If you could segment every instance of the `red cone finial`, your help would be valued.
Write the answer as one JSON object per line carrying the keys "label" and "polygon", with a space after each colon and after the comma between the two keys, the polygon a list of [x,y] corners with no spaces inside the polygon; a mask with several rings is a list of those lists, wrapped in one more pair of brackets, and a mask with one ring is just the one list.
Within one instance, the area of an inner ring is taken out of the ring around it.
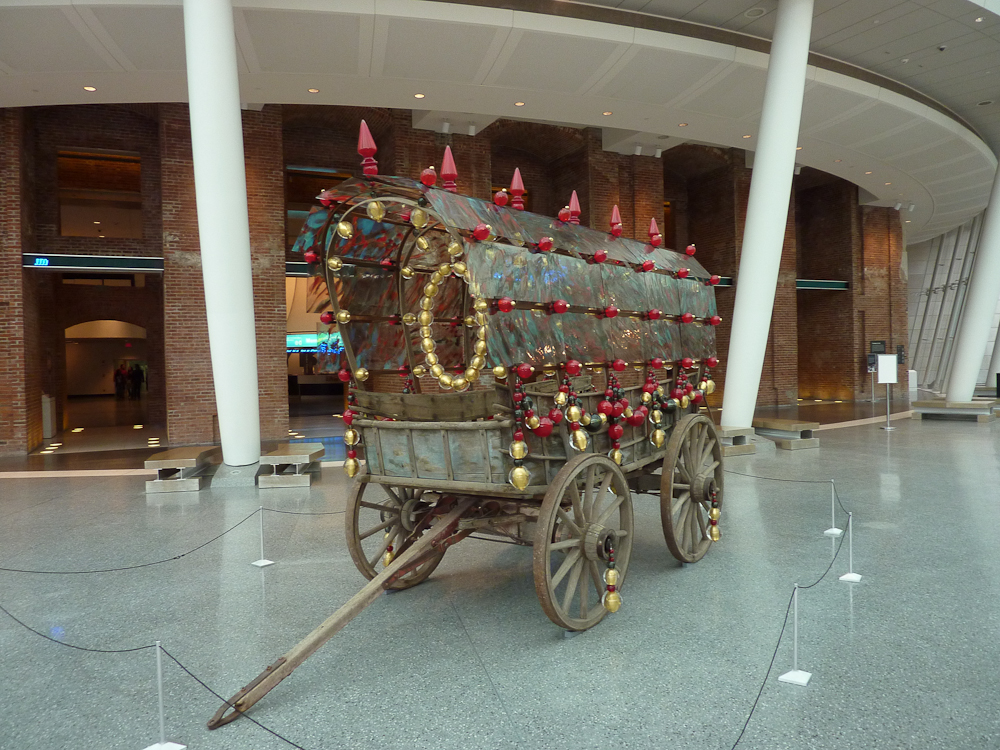
{"label": "red cone finial", "polygon": [[652,218],[650,224],[649,232],[650,244],[654,247],[658,247],[662,241],[662,237],[659,231],[655,218]]}
{"label": "red cone finial", "polygon": [[513,198],[511,205],[512,209],[524,210],[524,204],[522,197],[525,191],[519,168],[515,168],[514,174],[509,191]]}
{"label": "red cone finial", "polygon": [[571,196],[569,207],[570,223],[576,224],[580,223],[579,217],[582,212],[577,194],[578,193],[574,190]]}
{"label": "red cone finial", "polygon": [[377,162],[373,157],[377,150],[377,147],[365,120],[361,120],[358,144],[358,153],[364,157],[362,161],[362,170],[364,175],[371,176],[378,174]]}
{"label": "red cone finial", "polygon": [[610,223],[612,237],[620,237],[622,233],[622,222],[620,212],[617,204],[613,206],[612,215]]}
{"label": "red cone finial", "polygon": [[457,186],[455,181],[458,175],[450,146],[446,146],[442,162],[441,173],[444,189],[453,193],[457,193]]}

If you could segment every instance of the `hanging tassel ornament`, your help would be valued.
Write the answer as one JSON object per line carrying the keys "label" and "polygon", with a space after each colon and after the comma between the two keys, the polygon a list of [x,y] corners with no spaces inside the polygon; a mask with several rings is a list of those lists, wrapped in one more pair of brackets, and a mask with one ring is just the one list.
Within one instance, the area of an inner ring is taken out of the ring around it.
{"label": "hanging tassel ornament", "polygon": [[606,409],[602,412],[608,417],[608,436],[611,441],[611,449],[607,455],[618,465],[622,465],[623,457],[620,440],[625,431],[619,421],[630,406],[624,395],[624,391],[621,387],[617,377],[614,373],[609,372],[607,382],[607,387],[605,391],[605,401],[601,402],[602,405],[606,404],[610,406],[610,413]]}
{"label": "hanging tassel ornament", "polygon": [[[395,556],[393,546],[390,542],[387,546],[382,559],[383,565],[387,568],[393,561]],[[392,532],[386,532],[385,537],[387,540],[391,540],[392,536]]]}
{"label": "hanging tassel ornament", "polygon": [[349,406],[342,417],[346,428],[344,439],[347,447],[344,469],[348,476],[352,478],[356,476],[360,470],[360,464],[357,457],[358,453],[357,448],[360,443],[360,434],[352,428],[355,415],[350,406],[356,402],[356,398],[353,393],[348,396]]}
{"label": "hanging tassel ornament", "polygon": [[608,561],[608,565],[603,577],[606,587],[606,591],[602,597],[602,604],[608,612],[613,613],[617,612],[621,608],[622,600],[618,590],[620,580],[619,573],[616,567],[615,558],[615,552],[613,543],[610,537],[605,541],[605,550]]}
{"label": "hanging tassel ornament", "polygon": [[565,404],[565,415],[570,433],[570,442],[575,450],[584,451],[587,447],[589,439],[583,427],[591,422],[591,417],[585,413],[577,392],[572,390],[572,385],[568,376],[564,375],[562,382],[556,395],[556,404]]}
{"label": "hanging tassel ornament", "polygon": [[709,537],[713,543],[721,540],[721,533],[718,524],[721,514],[721,510],[718,498],[718,490],[713,486],[711,493],[711,506],[709,512]]}
{"label": "hanging tassel ornament", "polygon": [[521,376],[515,375],[514,391],[512,396],[514,404],[514,423],[513,440],[509,448],[509,454],[513,460],[514,467],[511,471],[508,478],[509,483],[519,491],[523,491],[528,486],[530,479],[530,472],[523,466],[523,461],[528,453],[523,431],[525,415],[524,404],[525,397]]}

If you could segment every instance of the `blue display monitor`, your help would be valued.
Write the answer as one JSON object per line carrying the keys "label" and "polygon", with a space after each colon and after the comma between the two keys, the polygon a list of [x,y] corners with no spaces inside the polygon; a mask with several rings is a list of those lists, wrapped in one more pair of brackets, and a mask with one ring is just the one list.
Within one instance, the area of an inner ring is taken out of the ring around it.
{"label": "blue display monitor", "polygon": [[335,330],[328,333],[298,333],[286,335],[286,353],[324,353],[335,354],[343,351],[343,343],[340,333]]}

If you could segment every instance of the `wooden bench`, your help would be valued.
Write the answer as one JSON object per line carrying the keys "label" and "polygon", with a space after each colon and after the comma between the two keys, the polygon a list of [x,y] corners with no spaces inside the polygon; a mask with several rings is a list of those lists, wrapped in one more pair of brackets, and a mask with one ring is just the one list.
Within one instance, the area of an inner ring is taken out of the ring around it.
{"label": "wooden bench", "polygon": [[818,422],[804,422],[796,420],[769,418],[755,418],[752,423],[756,433],[773,441],[777,448],[785,450],[794,450],[819,447],[819,437],[814,437],[813,432],[821,426]]}
{"label": "wooden bench", "polygon": [[325,447],[319,443],[285,443],[260,457],[260,466],[272,466],[271,473],[263,473],[258,476],[258,487],[263,488],[288,487],[309,487],[312,479],[311,470],[317,468],[316,463],[325,453]]}
{"label": "wooden bench", "polygon": [[198,491],[202,488],[205,477],[200,475],[208,465],[208,460],[221,449],[217,446],[192,446],[172,449],[155,454],[145,461],[144,468],[157,470],[157,479],[146,481],[146,493],[188,491]]}
{"label": "wooden bench", "polygon": [[750,439],[755,433],[754,428],[743,428],[723,426],[718,426],[717,432],[722,442],[722,455],[726,457],[731,456],[756,454],[756,446]]}
{"label": "wooden bench", "polygon": [[995,419],[995,410],[1000,407],[1000,401],[990,398],[976,399],[969,402],[951,402],[941,399],[918,401],[911,402],[912,412],[912,419],[942,419],[988,423]]}

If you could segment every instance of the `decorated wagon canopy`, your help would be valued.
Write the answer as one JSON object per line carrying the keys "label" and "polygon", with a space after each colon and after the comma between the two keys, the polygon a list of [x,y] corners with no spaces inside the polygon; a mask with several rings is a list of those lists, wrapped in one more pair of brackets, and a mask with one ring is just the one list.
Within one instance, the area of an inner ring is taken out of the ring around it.
{"label": "decorated wagon canopy", "polygon": [[329,353],[320,369],[362,382],[371,371],[396,370],[405,366],[419,376],[429,369],[439,380],[443,372],[525,364],[546,370],[574,360],[586,366],[601,366],[616,360],[628,365],[707,359],[715,356],[714,325],[719,324],[712,285],[717,282],[692,256],[661,248],[654,220],[649,244],[620,237],[620,223],[607,234],[578,225],[579,206],[560,212],[564,221],[505,206],[506,193],[493,202],[457,194],[446,178],[444,189],[430,185],[437,177],[426,173],[422,181],[377,175],[349,180],[319,196],[323,206],[312,210],[293,248],[325,273],[333,310],[324,314],[323,322],[339,328],[345,344],[344,353]]}

